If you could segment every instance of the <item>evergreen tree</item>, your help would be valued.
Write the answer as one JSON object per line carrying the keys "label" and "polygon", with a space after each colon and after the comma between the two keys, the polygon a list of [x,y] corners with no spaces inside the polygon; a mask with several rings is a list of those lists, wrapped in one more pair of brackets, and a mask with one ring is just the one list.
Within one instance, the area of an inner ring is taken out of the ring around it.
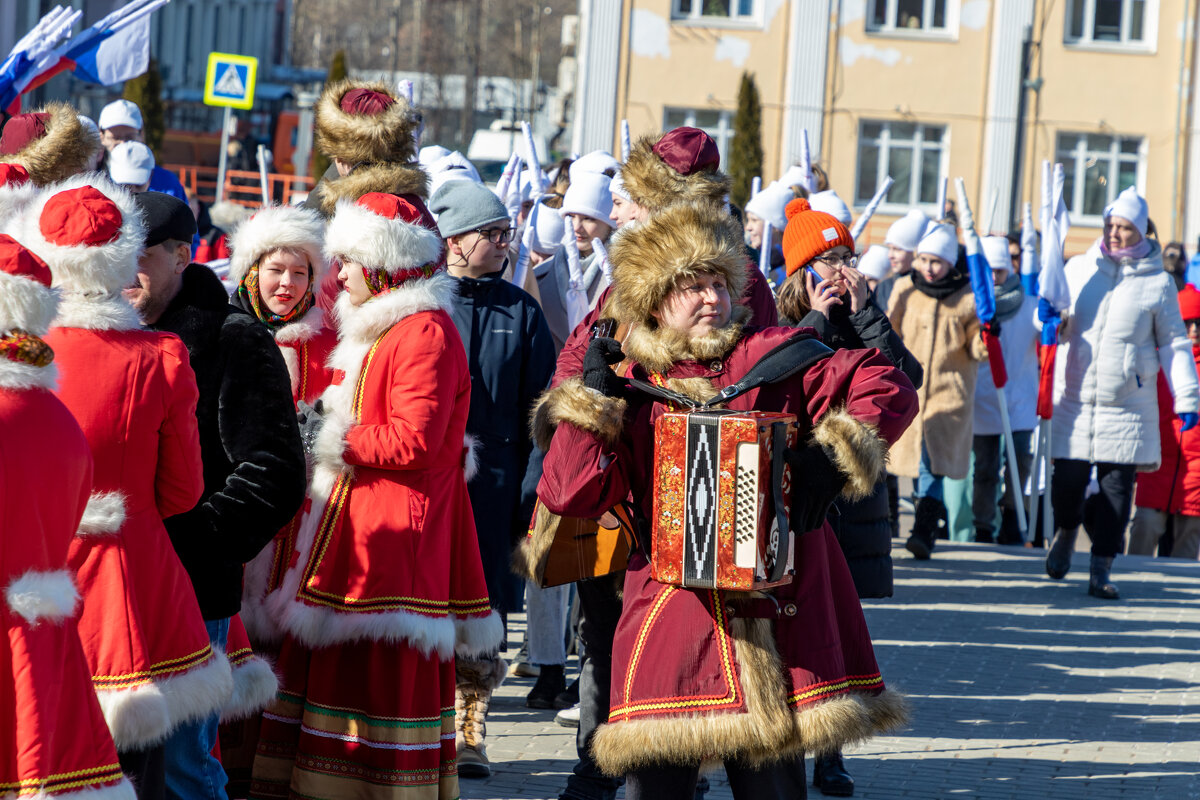
{"label": "evergreen tree", "polygon": [[760,96],[753,76],[744,72],[741,78],[728,170],[732,181],[731,202],[743,207],[749,198],[753,178],[762,174],[763,152],[761,140],[761,105]]}
{"label": "evergreen tree", "polygon": [[[325,84],[327,86],[345,79],[347,75],[345,50],[338,49],[331,60]],[[311,176],[318,181],[329,168],[331,161],[325,154],[314,148]]]}
{"label": "evergreen tree", "polygon": [[136,104],[142,113],[144,142],[154,154],[157,162],[161,160],[160,153],[165,131],[164,109],[162,99],[162,82],[157,62],[151,58],[147,71],[142,75],[125,82],[122,97]]}

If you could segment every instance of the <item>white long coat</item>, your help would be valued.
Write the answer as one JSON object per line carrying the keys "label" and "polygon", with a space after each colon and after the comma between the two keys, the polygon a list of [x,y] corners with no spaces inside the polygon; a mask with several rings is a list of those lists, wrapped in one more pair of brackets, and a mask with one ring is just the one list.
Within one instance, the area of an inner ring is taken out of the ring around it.
{"label": "white long coat", "polygon": [[1175,398],[1175,412],[1179,414],[1198,411],[1197,371],[1178,304],[1177,292],[1170,276],[1163,271],[1160,244],[1152,242],[1152,251],[1143,259],[1124,259],[1119,265],[1102,254],[1097,241],[1086,253],[1072,258],[1065,267],[1071,300],[1056,361],[1052,456],[1058,458],[1136,465],[1142,470],[1155,470],[1161,460],[1155,375],[1162,366]]}

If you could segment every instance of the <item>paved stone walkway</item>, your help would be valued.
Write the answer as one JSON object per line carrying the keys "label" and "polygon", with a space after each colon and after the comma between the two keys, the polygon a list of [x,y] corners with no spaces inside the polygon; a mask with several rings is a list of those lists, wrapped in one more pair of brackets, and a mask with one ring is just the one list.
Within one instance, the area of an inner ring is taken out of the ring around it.
{"label": "paved stone walkway", "polygon": [[[1087,554],[1077,552],[1072,573],[1061,583],[1045,578],[1042,556],[1034,551],[983,545],[941,543],[932,561],[916,563],[902,550],[896,549],[896,598],[864,604],[885,680],[908,695],[914,708],[911,727],[846,753],[848,766],[857,783],[855,796],[863,799],[926,798],[1141,800],[1145,798],[1200,799],[1200,564],[1141,557],[1119,557],[1114,575],[1124,598],[1112,604],[1086,596]],[[510,678],[495,700],[489,720],[489,751],[497,769],[486,781],[461,780],[463,799],[555,798],[575,760],[574,731],[554,725],[551,711],[533,711],[522,704],[533,679]],[[712,800],[731,797],[722,772],[712,775]]]}

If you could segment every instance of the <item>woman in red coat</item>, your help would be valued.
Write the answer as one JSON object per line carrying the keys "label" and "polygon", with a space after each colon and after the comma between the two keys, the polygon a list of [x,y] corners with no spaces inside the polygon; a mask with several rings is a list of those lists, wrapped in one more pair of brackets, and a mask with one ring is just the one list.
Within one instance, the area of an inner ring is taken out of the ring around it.
{"label": "woman in red coat", "polygon": [[48,263],[63,299],[47,342],[54,348],[60,376],[57,392],[85,432],[95,461],[95,484],[79,533],[71,543],[69,564],[76,571],[83,600],[80,634],[103,710],[126,770],[141,772],[140,794],[148,795],[162,762],[155,754],[177,726],[211,715],[226,703],[233,687],[225,655],[212,650],[191,583],[164,528],[162,518],[192,509],[204,488],[195,410],[198,392],[186,349],[174,335],[142,331],[138,315],[120,293],[135,280],[145,230],[130,194],[92,174],[50,187],[14,221],[18,237]]}
{"label": "woman in red coat", "polygon": [[56,377],[53,352],[42,339],[56,311],[48,267],[8,236],[0,235],[0,532],[0,587],[5,595],[0,607],[0,624],[7,631],[0,644],[0,796],[102,800],[134,800],[134,790],[122,772],[96,696],[77,632],[78,593],[67,565],[67,550],[86,506],[92,483],[92,459],[85,437],[64,405],[51,393]]}
{"label": "woman in red coat", "polygon": [[294,564],[267,603],[286,631],[280,657],[284,686],[264,717],[251,797],[453,798],[458,796],[454,723],[455,653],[471,657],[495,651],[503,635],[500,621],[489,606],[464,473],[464,438],[470,392],[468,364],[461,340],[448,312],[454,282],[438,267],[442,245],[423,203],[414,195],[366,194],[355,204],[341,203],[327,233],[327,253],[340,262],[345,289],[336,305],[340,340],[330,362],[343,376],[321,396],[326,418],[316,440],[310,510],[300,526]]}
{"label": "woman in red coat", "polygon": [[[592,741],[596,762],[608,775],[626,775],[626,797],[690,797],[702,762],[723,759],[737,798],[804,797],[803,751],[827,751],[898,725],[905,717],[901,698],[884,688],[852,580],[824,513],[837,495],[860,496],[870,492],[884,465],[887,443],[896,440],[917,412],[911,383],[876,350],[838,350],[792,378],[747,393],[727,404],[731,409],[793,412],[799,419],[801,448],[788,457],[798,491],[791,511],[797,537],[794,581],[771,592],[775,603],[754,602],[762,595],[678,588],[653,581],[646,551],[632,555],[624,584],[623,610],[614,643],[610,717]],[[628,374],[703,400],[735,381],[772,348],[804,333],[794,329],[748,329],[730,303],[743,289],[744,262],[737,225],[713,210],[679,205],[617,235],[611,249],[615,308],[631,331],[619,351],[612,339],[596,339],[585,358],[583,378],[566,381],[546,394],[534,424],[555,425],[538,496],[554,514],[593,518],[627,498],[649,519],[656,489],[652,467],[655,443],[654,422],[668,406],[631,393],[606,364],[629,358]]]}

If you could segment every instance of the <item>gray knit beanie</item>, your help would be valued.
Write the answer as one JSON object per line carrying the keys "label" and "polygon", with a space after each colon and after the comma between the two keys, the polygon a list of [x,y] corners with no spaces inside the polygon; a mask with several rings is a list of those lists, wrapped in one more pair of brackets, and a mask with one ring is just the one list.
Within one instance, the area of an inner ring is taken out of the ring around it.
{"label": "gray knit beanie", "polygon": [[445,183],[435,193],[429,202],[429,209],[436,218],[440,235],[444,239],[462,233],[487,227],[500,222],[508,222],[510,216],[505,206],[494,193],[482,184],[466,180],[458,180]]}

